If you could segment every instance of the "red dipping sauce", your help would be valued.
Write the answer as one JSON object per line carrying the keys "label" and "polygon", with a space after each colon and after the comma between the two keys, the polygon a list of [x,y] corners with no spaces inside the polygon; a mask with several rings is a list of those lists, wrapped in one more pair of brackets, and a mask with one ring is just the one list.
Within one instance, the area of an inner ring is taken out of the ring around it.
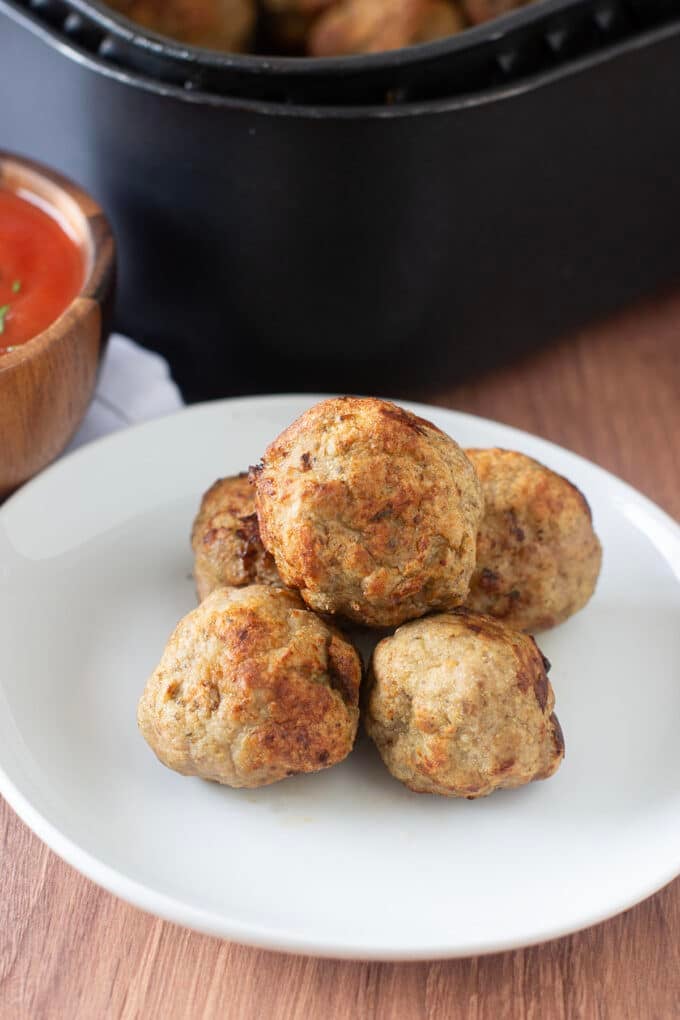
{"label": "red dipping sauce", "polygon": [[80,291],[84,280],[85,268],[82,250],[53,217],[30,201],[11,191],[0,188],[0,356],[39,335],[61,315]]}

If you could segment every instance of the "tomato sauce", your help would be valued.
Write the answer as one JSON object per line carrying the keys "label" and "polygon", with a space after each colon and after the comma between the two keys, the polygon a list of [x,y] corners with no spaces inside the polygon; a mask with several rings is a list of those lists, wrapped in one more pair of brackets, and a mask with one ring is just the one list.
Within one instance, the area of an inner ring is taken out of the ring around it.
{"label": "tomato sauce", "polygon": [[30,201],[11,191],[0,188],[0,356],[37,336],[58,318],[80,291],[85,271],[83,253],[77,244],[62,228],[57,220]]}

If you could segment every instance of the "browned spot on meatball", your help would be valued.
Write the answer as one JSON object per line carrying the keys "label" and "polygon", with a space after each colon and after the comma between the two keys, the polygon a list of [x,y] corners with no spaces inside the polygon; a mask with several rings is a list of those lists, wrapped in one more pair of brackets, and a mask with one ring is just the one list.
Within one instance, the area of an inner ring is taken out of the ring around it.
{"label": "browned spot on meatball", "polygon": [[[239,520],[243,527],[236,533],[243,539],[249,541],[259,537],[257,518],[256,512],[248,514],[239,514]],[[236,510],[232,508],[232,512],[236,514]]]}
{"label": "browned spot on meatball", "polygon": [[329,663],[329,683],[332,689],[337,690],[340,694],[343,700],[347,702],[351,699],[353,692],[353,679],[336,667],[335,663]]}
{"label": "browned spot on meatball", "polygon": [[476,615],[471,613],[466,608],[456,608],[453,612],[462,625],[468,630],[476,634],[480,633],[482,629],[482,625]]}
{"label": "browned spot on meatball", "polygon": [[563,756],[565,752],[565,743],[563,731],[556,714],[552,713],[550,719],[553,726],[553,731],[556,753]]}
{"label": "browned spot on meatball", "polygon": [[541,710],[545,709],[547,703],[549,690],[548,686],[549,682],[545,670],[540,670],[537,674],[534,681],[534,690],[536,698]]}
{"label": "browned spot on meatball", "polygon": [[376,523],[386,519],[393,515],[394,511],[392,504],[388,504],[388,505],[379,511],[370,518],[370,523]]}
{"label": "browned spot on meatball", "polygon": [[360,675],[357,679],[353,649],[348,652],[348,645],[339,632],[333,630],[329,639],[327,652],[329,685],[340,694],[341,698],[348,704],[355,704],[359,696]]}
{"label": "browned spot on meatball", "polygon": [[385,417],[393,419],[408,428],[422,435],[426,435],[426,426],[433,427],[430,423],[426,423],[423,419],[409,413],[396,405],[386,405],[380,407],[380,413]]}
{"label": "browned spot on meatball", "polygon": [[523,542],[526,536],[524,530],[519,525],[517,521],[517,515],[514,509],[510,509],[508,513],[510,530],[518,542]]}
{"label": "browned spot on meatball", "polygon": [[500,582],[499,575],[493,571],[485,567],[480,571],[479,584],[486,591],[494,591],[498,589]]}

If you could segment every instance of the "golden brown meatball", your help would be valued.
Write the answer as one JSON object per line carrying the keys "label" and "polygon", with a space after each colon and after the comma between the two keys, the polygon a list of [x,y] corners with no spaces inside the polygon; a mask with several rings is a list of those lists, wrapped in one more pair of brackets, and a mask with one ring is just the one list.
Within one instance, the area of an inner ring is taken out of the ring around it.
{"label": "golden brown meatball", "polygon": [[484,491],[485,510],[477,538],[477,563],[466,604],[471,609],[501,618],[509,625],[530,632],[537,632],[560,623],[585,606],[594,592],[601,565],[601,547],[593,529],[590,508],[580,491],[566,479],[521,453],[497,449],[473,450],[466,451],[475,467]]}
{"label": "golden brown meatball", "polygon": [[299,590],[309,606],[320,612],[339,614],[369,626],[391,626],[435,608],[450,608],[464,602],[475,561],[476,532],[482,511],[481,489],[475,471],[460,447],[434,425],[383,399],[343,397],[324,401],[303,414],[268,447],[261,468],[255,469],[258,513],[262,541],[274,557],[283,582]]}
{"label": "golden brown meatball", "polygon": [[306,48],[312,55],[325,56],[371,52],[439,39],[456,33],[466,26],[460,10],[451,0],[265,0],[263,7],[263,24],[270,43],[285,51],[300,51]]}
{"label": "golden brown meatball", "polygon": [[417,43],[426,42],[452,35],[463,29],[466,24],[459,9],[451,0],[340,0],[329,7],[310,29],[308,47],[311,55],[330,56],[386,51]]}
{"label": "golden brown meatball", "polygon": [[230,51],[241,51],[249,44],[255,25],[256,9],[255,0],[106,0],[109,5],[136,23],[152,31],[177,39],[186,44]]}
{"label": "golden brown meatball", "polygon": [[199,601],[219,587],[228,586],[239,587],[255,583],[282,585],[273,558],[265,549],[261,542],[255,507],[255,492],[246,474],[217,480],[205,494],[193,525],[191,539],[194,556],[194,574]]}
{"label": "golden brown meatball", "polygon": [[365,725],[391,774],[414,791],[470,799],[488,795],[497,789],[515,787],[554,775],[565,753],[561,726],[553,713],[554,694],[546,674],[547,664],[532,638],[514,631],[492,618],[459,611],[405,624],[378,645],[372,659]]}
{"label": "golden brown meatball", "polygon": [[358,722],[358,697],[361,675],[360,661],[353,647],[317,616],[305,609],[296,594],[286,590],[257,585],[244,588],[219,588],[177,625],[158,666],[147,684],[138,706],[138,723],[142,734],[162,763],[181,774],[198,776],[234,787],[259,787],[299,773],[315,772],[341,762],[352,749]]}

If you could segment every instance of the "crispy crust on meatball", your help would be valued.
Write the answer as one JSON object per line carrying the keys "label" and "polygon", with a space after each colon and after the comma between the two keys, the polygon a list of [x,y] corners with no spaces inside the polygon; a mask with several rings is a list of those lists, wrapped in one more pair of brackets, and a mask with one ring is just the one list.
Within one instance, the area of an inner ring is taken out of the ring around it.
{"label": "crispy crust on meatball", "polygon": [[257,583],[282,586],[282,582],[277,572],[273,557],[266,551],[261,541],[255,505],[255,492],[246,474],[217,480],[204,495],[192,528],[191,541],[194,557],[194,575],[199,602],[218,587],[229,586],[239,587]]}
{"label": "crispy crust on meatball", "polygon": [[451,608],[464,602],[474,567],[477,529],[482,511],[481,487],[471,464],[457,443],[430,423],[383,399],[343,397],[326,400],[303,414],[268,447],[261,468],[255,469],[257,508],[262,541],[273,556],[284,583],[299,590],[307,604],[316,611],[341,615],[370,626],[393,626],[434,609]]}
{"label": "crispy crust on meatball", "polygon": [[334,765],[350,754],[356,734],[361,667],[356,651],[339,633],[306,609],[294,592],[259,585],[242,588],[223,588],[214,592],[179,623],[143,693],[138,706],[138,723],[143,736],[163,764],[185,775],[193,775],[235,787],[260,787],[299,773],[314,772]]}
{"label": "crispy crust on meatball", "polygon": [[559,723],[553,712],[554,694],[545,669],[550,668],[532,638],[512,630],[495,619],[458,610],[405,624],[376,647],[371,664],[365,724],[391,774],[414,791],[471,799],[488,795],[498,789],[515,787],[554,775],[564,755],[564,741]]}
{"label": "crispy crust on meatball", "polygon": [[536,632],[555,626],[583,608],[593,594],[600,571],[602,554],[600,543],[593,530],[591,511],[583,495],[571,482],[534,460],[518,452],[496,449],[478,450],[466,450],[478,474],[485,497],[485,513],[479,528],[477,543],[477,563],[466,604],[470,609],[495,616],[521,631]]}

